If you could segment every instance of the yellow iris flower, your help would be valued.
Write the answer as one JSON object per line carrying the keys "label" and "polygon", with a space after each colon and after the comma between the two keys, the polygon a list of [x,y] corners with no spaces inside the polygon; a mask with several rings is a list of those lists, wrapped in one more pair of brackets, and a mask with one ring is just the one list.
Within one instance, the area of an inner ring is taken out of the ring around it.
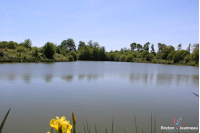
{"label": "yellow iris flower", "polygon": [[62,133],[71,133],[72,125],[71,126],[70,121],[64,120],[66,119],[64,116],[59,119],[59,117],[56,117],[56,119],[52,119],[50,122],[50,126],[55,129],[56,129],[57,132],[60,128],[62,129]]}

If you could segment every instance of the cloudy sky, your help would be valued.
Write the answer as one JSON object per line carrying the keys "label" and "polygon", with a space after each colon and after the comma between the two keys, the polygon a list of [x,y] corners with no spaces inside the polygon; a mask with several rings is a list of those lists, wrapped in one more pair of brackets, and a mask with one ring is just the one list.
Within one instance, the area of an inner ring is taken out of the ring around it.
{"label": "cloudy sky", "polygon": [[80,40],[87,43],[90,40],[97,42],[102,46],[106,46],[106,51],[115,50],[120,50],[120,48],[125,47],[130,48],[130,44],[134,42],[142,44],[149,42],[154,45],[156,50],[158,42],[168,45],[172,45],[177,49],[178,44],[182,42],[182,48],[186,49],[189,43],[199,43],[199,0],[0,0],[0,41],[8,41],[12,40],[19,43],[30,37],[32,41],[33,46],[41,47],[48,41],[59,45],[62,41],[70,38],[74,39],[77,46]]}

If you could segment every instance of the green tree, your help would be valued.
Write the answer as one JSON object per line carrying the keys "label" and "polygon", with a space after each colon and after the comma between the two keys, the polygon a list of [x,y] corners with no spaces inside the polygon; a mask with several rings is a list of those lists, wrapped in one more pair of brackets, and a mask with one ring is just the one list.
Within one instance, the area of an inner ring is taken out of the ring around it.
{"label": "green tree", "polygon": [[38,57],[39,51],[37,47],[34,48],[33,56]]}
{"label": "green tree", "polygon": [[154,43],[153,45],[152,43],[151,47],[151,51],[150,52],[155,55]]}
{"label": "green tree", "polygon": [[100,59],[101,61],[105,61],[106,60],[105,47],[101,47],[100,49],[99,56],[100,54]]}
{"label": "green tree", "polygon": [[48,58],[53,59],[53,57],[56,52],[54,44],[50,42],[47,42],[44,46],[44,53],[43,54]]}
{"label": "green tree", "polygon": [[142,58],[144,58],[150,53],[147,51],[143,51],[142,54]]}
{"label": "green tree", "polygon": [[17,44],[18,43],[12,42],[14,41],[9,41],[7,45],[8,48],[11,49],[15,49]]}
{"label": "green tree", "polygon": [[181,50],[182,44],[180,43],[177,48],[177,51],[180,51]]}
{"label": "green tree", "polygon": [[191,44],[191,42],[187,48],[187,49],[190,53]]}
{"label": "green tree", "polygon": [[199,63],[199,48],[196,48],[194,52],[192,54],[192,60],[193,60],[197,63],[195,64]]}
{"label": "green tree", "polygon": [[134,42],[135,43],[131,43],[130,46],[132,51],[134,51],[135,48],[136,50],[136,45],[138,45]]}
{"label": "green tree", "polygon": [[70,39],[64,40],[62,41],[61,46],[62,49],[66,49],[67,52],[72,51],[76,51],[76,47],[74,41],[75,40],[68,38]]}
{"label": "green tree", "polygon": [[167,59],[168,55],[171,51],[175,51],[175,48],[173,46],[169,45],[170,46],[165,46],[162,51],[162,59],[165,60]]}
{"label": "green tree", "polygon": [[24,45],[24,47],[29,48],[31,49],[32,45],[32,41],[29,39],[25,39],[23,43]]}
{"label": "green tree", "polygon": [[78,50],[79,50],[84,47],[85,47],[86,43],[85,45],[85,42],[81,41],[79,41]]}
{"label": "green tree", "polygon": [[93,46],[93,41],[91,39],[88,43],[88,46],[92,48]]}
{"label": "green tree", "polygon": [[173,54],[173,59],[174,63],[176,63],[182,60],[184,60],[185,56],[190,54],[189,51],[185,50],[179,50],[181,51],[176,51],[174,55]]}
{"label": "green tree", "polygon": [[165,44],[159,43],[158,44],[158,52],[162,52],[163,50],[166,46]]}
{"label": "green tree", "polygon": [[69,52],[68,52],[67,56],[72,55],[72,56],[75,62],[77,60],[77,56],[76,52],[72,51],[71,51]]}
{"label": "green tree", "polygon": [[146,55],[146,61],[150,61],[151,62],[153,60],[154,56],[154,54],[150,54]]}
{"label": "green tree", "polygon": [[142,45],[138,44],[136,45],[137,47],[137,52],[140,52],[142,49]]}
{"label": "green tree", "polygon": [[132,54],[128,54],[130,55],[127,55],[125,61],[128,62],[132,62],[133,61],[133,57]]}
{"label": "green tree", "polygon": [[144,50],[149,52],[149,48],[150,42],[146,42],[148,43],[145,43],[143,48]]}

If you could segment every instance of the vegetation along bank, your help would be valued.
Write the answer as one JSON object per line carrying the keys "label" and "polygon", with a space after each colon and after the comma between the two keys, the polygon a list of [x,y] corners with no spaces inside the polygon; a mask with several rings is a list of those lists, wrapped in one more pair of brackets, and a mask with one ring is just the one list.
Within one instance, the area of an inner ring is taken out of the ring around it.
{"label": "vegetation along bank", "polygon": [[77,49],[73,39],[68,39],[62,41],[60,45],[55,44],[48,41],[44,46],[40,48],[31,46],[33,45],[30,39],[27,39],[23,42],[19,43],[12,41],[6,42],[8,41],[0,41],[0,62],[64,62],[80,60],[106,61],[134,62],[156,63],[165,64],[185,65],[194,66],[199,66],[199,44],[192,44],[194,45],[189,44],[187,49],[185,50],[181,48],[181,44],[178,45],[176,51],[174,46],[158,43],[158,49],[159,50],[155,51],[154,46],[155,45],[148,42],[143,45],[135,43],[131,43],[129,49],[125,47],[119,51],[115,50],[115,51],[106,52],[105,47],[98,44],[98,42],[93,42],[91,39],[87,44],[80,40]]}

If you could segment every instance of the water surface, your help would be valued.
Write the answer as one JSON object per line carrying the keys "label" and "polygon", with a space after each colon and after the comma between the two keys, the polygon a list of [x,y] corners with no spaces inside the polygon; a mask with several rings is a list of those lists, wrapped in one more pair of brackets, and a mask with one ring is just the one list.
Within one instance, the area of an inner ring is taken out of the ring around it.
{"label": "water surface", "polygon": [[110,133],[113,116],[114,116],[114,129],[115,133],[121,133],[128,129],[131,133],[135,131],[135,124],[134,113],[136,117],[138,133],[142,131],[149,132],[151,123],[151,113],[155,116],[157,132],[160,132],[160,126],[173,126],[173,117],[177,118],[182,117],[181,126],[199,126],[199,98],[192,93],[199,94],[199,67],[164,65],[158,64],[136,63],[114,62],[75,61],[77,62],[47,63],[10,63],[0,64],[0,122],[10,107],[12,109],[7,120],[3,131],[9,133],[13,132],[28,133],[40,133],[50,131],[49,120],[58,116],[65,116],[70,119],[73,110],[77,120],[77,131],[83,132],[87,120],[92,132],[94,132],[95,123],[99,131],[104,132],[106,127]]}

